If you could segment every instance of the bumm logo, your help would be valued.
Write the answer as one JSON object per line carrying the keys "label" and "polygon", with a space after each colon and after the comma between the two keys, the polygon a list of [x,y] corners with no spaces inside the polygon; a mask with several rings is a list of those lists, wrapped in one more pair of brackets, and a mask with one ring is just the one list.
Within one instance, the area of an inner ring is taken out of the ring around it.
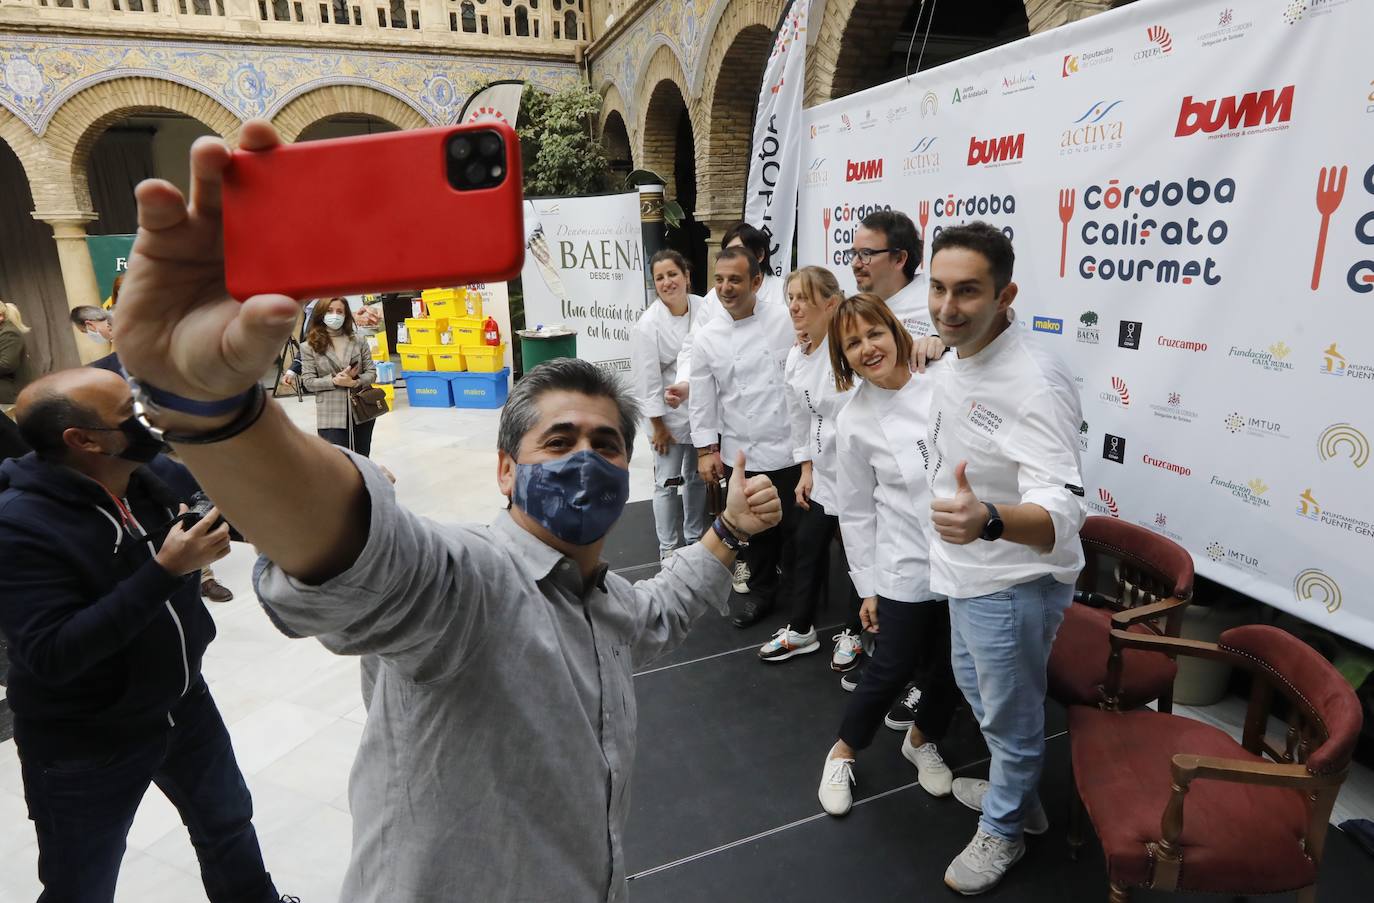
{"label": "bumm logo", "polygon": [[877,180],[883,178],[883,162],[882,158],[872,160],[862,161],[847,161],[846,172],[846,182],[857,182]]}
{"label": "bumm logo", "polygon": [[980,140],[975,136],[970,138],[970,142],[967,161],[968,166],[1022,159],[1024,148],[1024,132],[1016,135],[984,140]]}
{"label": "bumm logo", "polygon": [[1231,96],[1215,100],[1196,100],[1190,95],[1183,98],[1176,127],[1175,137],[1186,137],[1200,132],[1213,133],[1222,129],[1253,128],[1261,125],[1290,121],[1295,85],[1289,85],[1276,92],[1275,89],[1247,93],[1239,97]]}

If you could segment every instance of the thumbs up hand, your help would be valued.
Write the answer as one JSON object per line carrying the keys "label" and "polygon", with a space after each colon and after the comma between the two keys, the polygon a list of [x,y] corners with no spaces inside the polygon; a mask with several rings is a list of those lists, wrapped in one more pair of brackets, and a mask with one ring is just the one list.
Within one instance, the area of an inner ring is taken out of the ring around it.
{"label": "thumbs up hand", "polygon": [[752,535],[762,532],[778,524],[782,515],[782,506],[775,487],[766,475],[756,475],[746,479],[745,472],[746,466],[744,452],[739,452],[729,481],[726,506],[723,514],[727,527],[739,532]]}
{"label": "thumbs up hand", "polygon": [[938,498],[931,501],[932,523],[940,537],[947,543],[959,545],[967,544],[979,538],[989,518],[987,508],[974,493],[966,477],[967,461],[961,461],[955,469],[956,491],[953,498]]}

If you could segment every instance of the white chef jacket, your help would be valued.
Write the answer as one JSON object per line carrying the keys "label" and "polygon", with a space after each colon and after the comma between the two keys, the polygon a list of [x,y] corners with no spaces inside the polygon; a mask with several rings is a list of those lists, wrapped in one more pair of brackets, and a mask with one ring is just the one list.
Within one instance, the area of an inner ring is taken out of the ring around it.
{"label": "white chef jacket", "polygon": [[881,596],[899,602],[918,602],[944,597],[933,591],[930,582],[930,558],[927,532],[931,498],[926,475],[928,421],[935,375],[949,366],[942,361],[931,362],[925,374],[915,373],[901,390],[885,389],[871,383],[861,383],[840,414],[837,431],[837,487],[841,533],[855,591],[862,597]]}
{"label": "white chef jacket", "polygon": [[914,339],[937,334],[931,322],[929,310],[929,279],[925,271],[921,270],[916,273],[911,281],[903,288],[885,302]]}
{"label": "white chef jacket", "polygon": [[808,355],[801,346],[794,345],[788,355],[785,371],[790,429],[794,462],[799,463],[812,461],[813,485],[811,499],[819,504],[831,515],[836,515],[836,418],[853,394],[853,389],[842,393],[836,390],[827,337]]}
{"label": "white chef jacket", "polygon": [[[677,371],[680,380],[690,380],[692,347],[701,328],[714,319],[731,320],[730,316],[719,300],[716,290],[712,287],[703,299],[701,315],[690,331],[679,355]],[[765,273],[757,297],[758,303],[777,303],[787,310],[786,288],[783,279]]]}
{"label": "white chef jacket", "polygon": [[688,295],[688,310],[683,316],[674,316],[662,300],[656,300],[643,313],[632,331],[630,344],[632,388],[641,405],[642,414],[647,418],[661,417],[677,443],[691,443],[687,411],[683,406],[676,409],[668,407],[664,400],[664,389],[677,381],[677,360],[686,336],[699,316],[703,300],[700,296]]}
{"label": "white chef jacket", "polygon": [[1074,583],[1085,562],[1078,534],[1085,517],[1078,439],[1082,407],[1071,371],[1065,362],[1044,343],[1028,341],[1015,323],[974,356],[962,359],[947,354],[949,365],[938,370],[928,432],[934,455],[927,469],[934,498],[952,498],[956,492],[955,469],[960,461],[968,461],[966,478],[979,499],[994,504],[1034,503],[1045,509],[1054,523],[1054,546],[1048,550],[1002,540],[955,545],[944,542],[930,527],[932,589],[955,598],[969,598],[1003,590],[1051,574],[1061,583]]}
{"label": "white chef jacket", "polygon": [[733,467],[738,450],[744,451],[749,472],[777,471],[794,465],[786,399],[785,368],[788,353],[795,342],[795,330],[786,309],[776,304],[758,303],[752,316],[739,320],[714,319],[701,329],[694,347],[689,396],[692,442],[699,449],[720,440],[723,461]]}

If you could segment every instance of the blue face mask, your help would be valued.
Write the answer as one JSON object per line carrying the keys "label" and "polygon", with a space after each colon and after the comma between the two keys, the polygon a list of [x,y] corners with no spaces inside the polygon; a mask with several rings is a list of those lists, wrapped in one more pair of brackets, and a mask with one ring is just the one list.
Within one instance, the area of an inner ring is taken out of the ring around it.
{"label": "blue face mask", "polygon": [[581,450],[563,458],[531,464],[517,464],[513,501],[525,513],[559,539],[574,545],[589,545],[603,538],[622,513],[629,496],[629,471],[612,464],[593,450]]}

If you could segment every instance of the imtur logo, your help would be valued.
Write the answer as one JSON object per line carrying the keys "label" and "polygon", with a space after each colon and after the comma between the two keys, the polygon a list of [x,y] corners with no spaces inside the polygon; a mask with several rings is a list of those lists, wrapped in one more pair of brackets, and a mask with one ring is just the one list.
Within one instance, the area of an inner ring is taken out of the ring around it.
{"label": "imtur logo", "polygon": [[1345,457],[1352,461],[1357,468],[1362,468],[1368,462],[1370,454],[1370,443],[1364,433],[1349,423],[1339,423],[1327,427],[1322,433],[1319,439],[1319,457],[1324,461],[1337,457]]}
{"label": "imtur logo", "polygon": [[1206,552],[1209,558],[1215,562],[1221,562],[1226,556],[1226,551],[1224,546],[1217,542],[1213,541],[1206,548]]}
{"label": "imtur logo", "polygon": [[1294,579],[1293,588],[1295,599],[1300,602],[1317,602],[1325,607],[1329,613],[1334,613],[1340,608],[1342,600],[1341,589],[1335,580],[1319,569],[1307,569],[1300,572]]}

